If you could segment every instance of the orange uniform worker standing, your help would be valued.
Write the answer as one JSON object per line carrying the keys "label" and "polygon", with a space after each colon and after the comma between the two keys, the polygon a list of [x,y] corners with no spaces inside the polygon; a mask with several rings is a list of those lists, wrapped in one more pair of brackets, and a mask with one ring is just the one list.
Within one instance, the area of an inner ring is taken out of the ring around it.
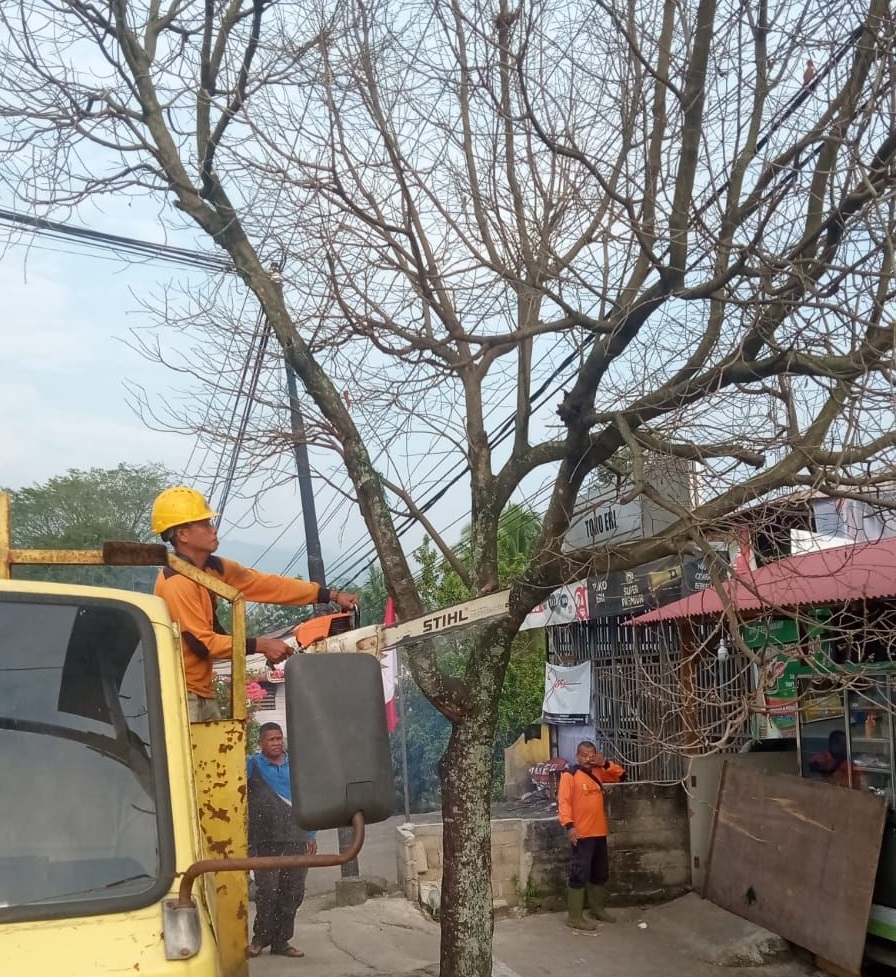
{"label": "orange uniform worker standing", "polygon": [[586,893],[590,916],[606,922],[614,922],[615,918],[605,909],[605,885],[609,872],[607,839],[608,829],[604,806],[604,784],[623,781],[625,774],[624,768],[605,759],[590,740],[578,743],[576,757],[578,764],[561,774],[558,791],[558,818],[565,829],[572,847],[567,888],[568,926],[575,929],[594,930],[597,924],[584,916]]}
{"label": "orange uniform worker standing", "polygon": [[[238,590],[248,599],[255,602],[294,605],[335,602],[345,611],[357,606],[357,596],[301,580],[262,573],[213,555],[218,547],[217,530],[213,520],[216,516],[200,493],[191,488],[179,486],[164,490],[155,500],[152,511],[152,530],[173,546],[177,555]],[[216,598],[206,588],[166,566],[158,576],[153,592],[164,599],[171,617],[180,627],[190,722],[207,722],[221,717],[213,685],[212,660],[232,658],[233,642],[216,618]],[[279,639],[247,638],[247,653],[262,653],[272,665],[281,662],[292,653],[291,647]]]}

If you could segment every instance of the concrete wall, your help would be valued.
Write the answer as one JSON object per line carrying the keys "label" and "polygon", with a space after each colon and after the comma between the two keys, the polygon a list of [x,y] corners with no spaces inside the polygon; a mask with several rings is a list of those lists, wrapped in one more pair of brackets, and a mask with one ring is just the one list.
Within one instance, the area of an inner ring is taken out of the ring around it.
{"label": "concrete wall", "polygon": [[610,878],[608,887],[614,901],[621,905],[661,901],[683,894],[690,886],[688,815],[686,797],[680,784],[657,784],[639,783],[615,785],[606,791],[607,811],[610,828]]}
{"label": "concrete wall", "polygon": [[[681,785],[620,784],[606,788],[606,808],[610,826],[610,878],[608,884],[608,901],[618,906],[670,899],[685,892],[690,886],[687,801]],[[535,819],[505,819],[492,821],[492,887],[495,909],[521,906],[528,910],[560,908],[565,902],[566,870],[570,846],[556,817]],[[442,824],[405,824],[397,829],[398,880],[408,898],[438,910],[442,865]]]}
{"label": "concrete wall", "polygon": [[[396,840],[398,881],[408,899],[417,901],[435,911],[439,908],[441,887],[443,851],[441,823],[431,824],[405,824],[398,827]],[[525,882],[521,885],[522,840],[525,833],[520,826],[526,823],[520,819],[492,820],[491,850],[492,862],[491,881],[494,905],[497,909],[513,907],[519,905],[521,889],[525,887]]]}

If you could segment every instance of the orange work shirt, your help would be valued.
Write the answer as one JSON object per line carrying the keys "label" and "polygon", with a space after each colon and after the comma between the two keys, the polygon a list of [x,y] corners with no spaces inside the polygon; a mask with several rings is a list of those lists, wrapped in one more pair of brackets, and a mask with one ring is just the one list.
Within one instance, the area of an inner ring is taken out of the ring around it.
{"label": "orange work shirt", "polygon": [[860,770],[854,765],[850,765],[845,758],[839,761],[827,750],[810,757],[809,766],[810,770],[818,773],[829,782],[841,786],[850,786],[850,772],[853,789],[862,789],[864,785],[864,778]]}
{"label": "orange work shirt", "polygon": [[[205,588],[168,567],[161,569],[153,591],[165,601],[170,615],[180,628],[184,668],[187,690],[203,698],[214,698],[212,660],[232,658],[233,638],[223,630],[216,618],[216,598]],[[329,589],[306,581],[261,573],[224,558],[210,555],[203,570],[238,590],[250,601],[288,605],[303,605],[328,602],[330,595]],[[247,639],[247,653],[255,653],[254,639]]]}
{"label": "orange work shirt", "polygon": [[558,791],[558,819],[565,828],[574,826],[581,837],[604,837],[609,833],[604,808],[603,783],[619,782],[625,775],[624,767],[609,761],[605,768],[594,768],[588,772],[576,765],[561,774]]}

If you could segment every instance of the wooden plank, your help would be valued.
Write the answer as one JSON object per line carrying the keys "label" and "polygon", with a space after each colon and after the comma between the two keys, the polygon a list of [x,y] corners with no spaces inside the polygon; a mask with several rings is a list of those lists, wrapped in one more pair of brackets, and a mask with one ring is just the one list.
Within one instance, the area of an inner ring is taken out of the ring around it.
{"label": "wooden plank", "polygon": [[713,817],[710,826],[710,832],[707,850],[706,867],[704,871],[703,885],[700,895],[704,898],[709,898],[707,890],[712,858],[721,797],[723,793],[727,770],[730,765],[728,761],[723,761],[719,777],[719,782],[717,786],[713,811]]}
{"label": "wooden plank", "polygon": [[835,977],[862,977],[858,972],[847,970],[828,960],[816,954],[814,957],[814,961],[816,968]]}
{"label": "wooden plank", "polygon": [[886,799],[863,791],[730,765],[721,782],[706,879],[706,897],[715,903],[806,948],[845,971],[859,973],[886,815]]}

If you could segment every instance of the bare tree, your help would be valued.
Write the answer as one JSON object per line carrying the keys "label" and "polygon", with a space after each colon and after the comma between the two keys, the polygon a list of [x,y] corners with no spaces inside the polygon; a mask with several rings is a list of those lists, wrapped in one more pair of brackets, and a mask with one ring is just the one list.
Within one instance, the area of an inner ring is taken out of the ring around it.
{"label": "bare tree", "polygon": [[[893,25],[886,0],[812,6],[763,0],[634,0],[607,2],[347,0],[338,4],[253,0],[8,0],[2,6],[2,159],[22,201],[41,210],[70,206],[96,194],[154,193],[223,247],[315,406],[308,427],[348,474],[400,616],[423,609],[397,531],[405,517],[421,524],[473,594],[497,588],[497,518],[511,500],[545,490],[543,531],[527,571],[514,586],[510,615],[479,634],[460,680],[442,674],[433,647],[411,657],[416,682],[454,725],[441,770],[445,832],[441,971],[466,977],[490,973],[489,785],[497,700],[514,636],[527,610],[560,582],[705,545],[704,526],[766,493],[795,485],[850,492],[892,466],[894,150]],[[674,513],[671,527],[627,546],[567,553],[561,545],[583,481],[623,447],[632,461],[632,495],[645,495]],[[462,566],[428,510],[430,492],[458,471],[465,487],[474,572]],[[680,506],[651,482],[643,459],[659,453],[700,464],[702,496],[697,507]]]}

